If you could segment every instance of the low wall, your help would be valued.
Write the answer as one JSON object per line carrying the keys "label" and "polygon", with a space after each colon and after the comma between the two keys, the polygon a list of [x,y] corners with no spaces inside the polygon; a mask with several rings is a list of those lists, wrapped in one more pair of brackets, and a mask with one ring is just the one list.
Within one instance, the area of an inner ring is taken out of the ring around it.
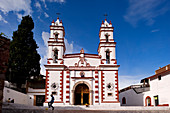
{"label": "low wall", "polygon": [[10,97],[11,100],[14,99],[14,103],[22,104],[29,105],[33,105],[34,100],[32,99],[34,98],[28,95],[14,90],[9,88],[4,87],[3,96],[3,102],[7,102],[7,101]]}

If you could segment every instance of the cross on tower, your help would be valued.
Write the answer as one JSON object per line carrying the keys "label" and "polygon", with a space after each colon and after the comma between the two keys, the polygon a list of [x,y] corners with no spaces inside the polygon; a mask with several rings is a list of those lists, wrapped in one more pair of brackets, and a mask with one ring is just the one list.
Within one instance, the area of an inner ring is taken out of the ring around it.
{"label": "cross on tower", "polygon": [[58,18],[60,14],[60,13],[56,13],[57,15]]}
{"label": "cross on tower", "polygon": [[106,14],[104,14],[105,18],[105,20],[108,15]]}

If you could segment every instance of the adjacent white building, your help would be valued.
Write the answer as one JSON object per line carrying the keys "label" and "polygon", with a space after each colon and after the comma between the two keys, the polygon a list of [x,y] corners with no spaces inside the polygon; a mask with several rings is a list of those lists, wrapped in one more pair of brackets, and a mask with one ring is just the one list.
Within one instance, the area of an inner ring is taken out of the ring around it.
{"label": "adjacent white building", "polygon": [[32,78],[28,81],[27,81],[25,85],[23,85],[23,89],[24,88],[26,89],[26,93],[23,93],[18,91],[16,86],[6,81],[5,80],[5,85],[3,93],[4,94],[3,98],[3,102],[11,102],[13,99],[13,103],[29,105],[38,106],[43,106],[43,104],[45,100],[45,80],[43,76],[41,76],[38,78],[30,77]]}
{"label": "adjacent white building", "polygon": [[81,105],[85,104],[96,105],[113,105],[118,106],[120,105],[119,101],[118,82],[118,71],[119,65],[117,65],[115,50],[116,48],[116,42],[114,41],[113,34],[114,27],[112,27],[112,22],[108,23],[106,19],[102,23],[100,28],[99,35],[100,41],[98,47],[98,54],[92,54],[84,53],[84,49],[80,50],[80,53],[69,54],[65,54],[65,50],[66,50],[64,41],[65,33],[64,27],[62,22],[58,17],[56,22],[53,21],[50,27],[50,35],[48,43],[48,55],[47,64],[45,65],[46,71],[46,82],[45,97],[45,101],[44,105],[46,106],[51,99],[50,95],[53,94],[55,98],[54,105]]}
{"label": "adjacent white building", "polygon": [[140,84],[136,85],[132,85],[126,88],[120,90],[120,102],[122,106],[169,106],[170,104],[170,97],[169,99],[170,93],[170,64],[166,66],[159,69],[155,71],[155,75],[151,76],[147,78],[142,79]]}

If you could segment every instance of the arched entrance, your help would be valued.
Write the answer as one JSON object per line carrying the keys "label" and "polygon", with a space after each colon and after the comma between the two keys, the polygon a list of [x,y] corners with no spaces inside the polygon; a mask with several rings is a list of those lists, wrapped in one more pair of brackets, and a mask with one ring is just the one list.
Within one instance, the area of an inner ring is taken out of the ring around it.
{"label": "arched entrance", "polygon": [[74,96],[74,105],[79,105],[90,104],[90,95],[89,91],[90,93],[89,88],[86,84],[83,83],[81,83],[77,85],[75,89]]}
{"label": "arched entrance", "polygon": [[122,99],[122,104],[126,104],[126,98],[124,96]]}
{"label": "arched entrance", "polygon": [[145,106],[151,106],[151,99],[148,95],[145,100]]}

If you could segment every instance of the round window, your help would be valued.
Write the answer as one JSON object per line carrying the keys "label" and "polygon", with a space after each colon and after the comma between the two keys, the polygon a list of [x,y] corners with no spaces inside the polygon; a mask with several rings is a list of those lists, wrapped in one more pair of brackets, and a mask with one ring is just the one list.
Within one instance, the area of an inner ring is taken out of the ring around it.
{"label": "round window", "polygon": [[114,86],[113,83],[108,83],[106,87],[107,87],[108,90],[113,90]]}
{"label": "round window", "polygon": [[85,73],[84,72],[80,72],[80,76],[83,77],[84,77]]}
{"label": "round window", "polygon": [[52,83],[51,87],[54,89],[58,89],[59,87],[60,86],[56,83]]}

